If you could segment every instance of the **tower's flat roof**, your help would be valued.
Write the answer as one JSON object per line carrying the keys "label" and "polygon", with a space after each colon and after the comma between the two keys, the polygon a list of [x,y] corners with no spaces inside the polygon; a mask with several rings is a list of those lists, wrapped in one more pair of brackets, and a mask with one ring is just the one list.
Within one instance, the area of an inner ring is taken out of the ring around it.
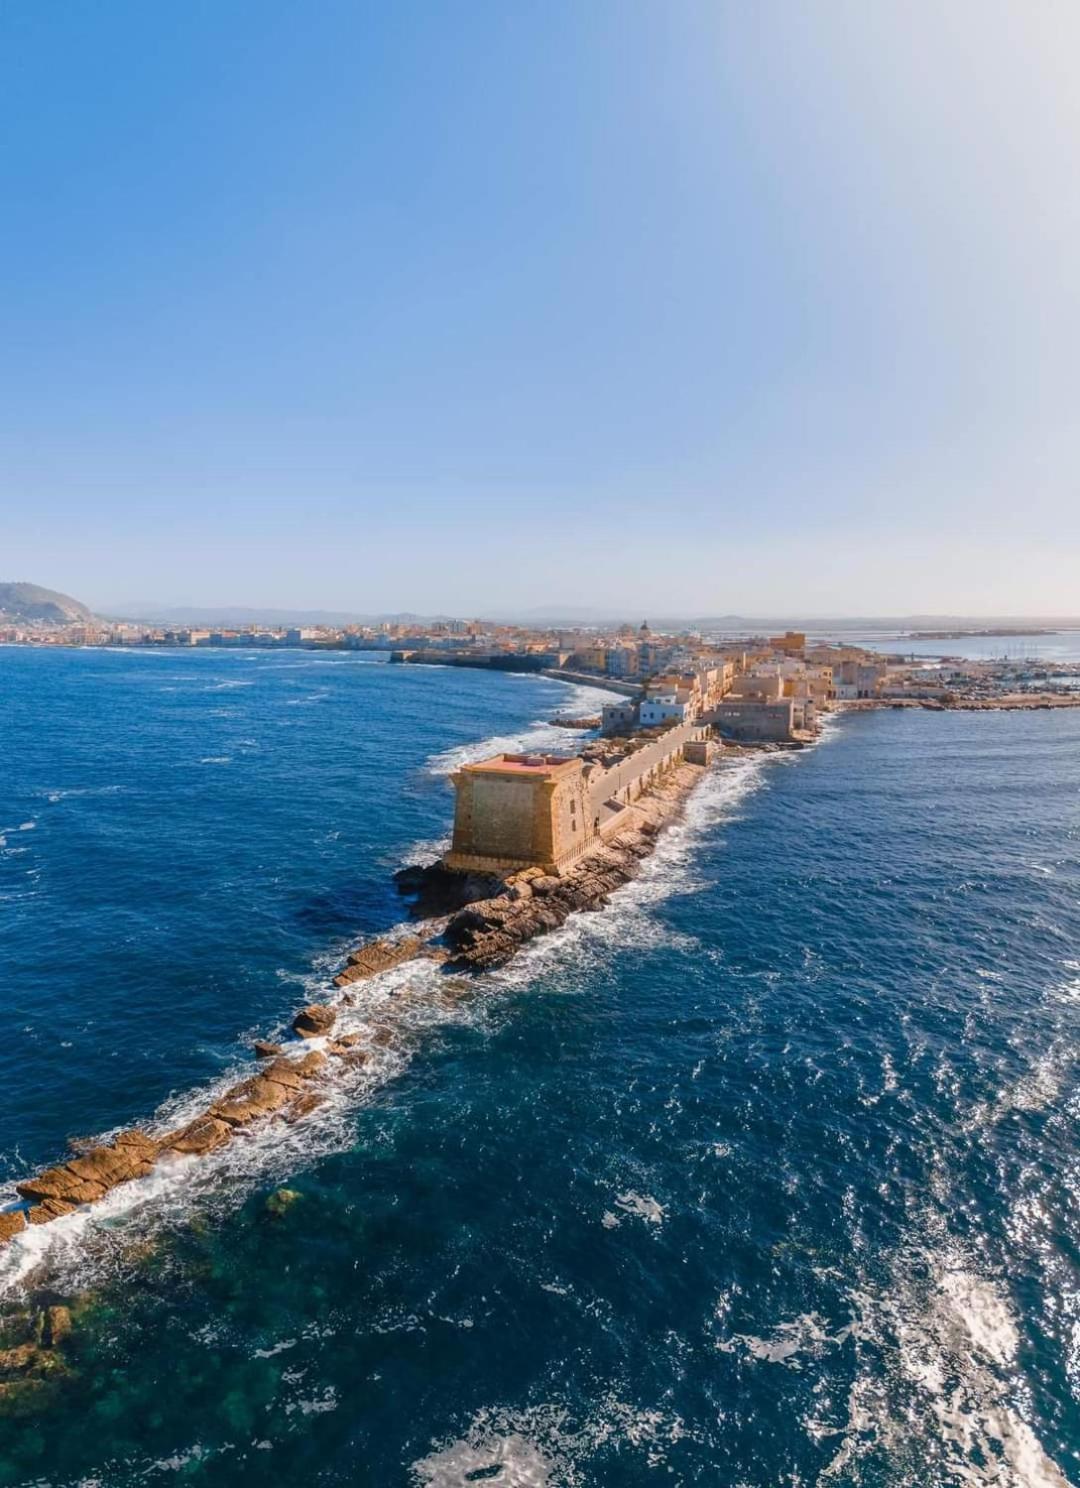
{"label": "tower's flat roof", "polygon": [[509,773],[536,776],[555,773],[569,767],[582,765],[580,759],[576,756],[537,753],[519,754],[502,753],[472,764],[467,765],[462,768],[471,773]]}

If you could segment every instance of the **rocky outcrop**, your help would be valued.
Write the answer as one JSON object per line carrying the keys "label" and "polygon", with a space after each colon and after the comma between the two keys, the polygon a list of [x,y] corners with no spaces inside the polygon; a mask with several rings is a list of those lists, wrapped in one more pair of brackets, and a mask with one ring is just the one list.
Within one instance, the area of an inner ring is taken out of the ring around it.
{"label": "rocky outcrop", "polygon": [[72,1202],[63,1199],[49,1198],[31,1207],[27,1212],[27,1221],[31,1224],[42,1224],[75,1211],[79,1206]]}
{"label": "rocky outcrop", "polygon": [[325,1063],[325,1054],[312,1050],[300,1060],[279,1057],[263,1071],[235,1085],[208,1110],[208,1116],[232,1127],[241,1127],[277,1112],[290,1103],[307,1082],[316,1075]]}
{"label": "rocky outcrop", "polygon": [[253,1051],[258,1059],[272,1058],[281,1054],[282,1050],[281,1045],[273,1042],[262,1040],[256,1040],[253,1045]]}
{"label": "rocky outcrop", "polygon": [[[279,1112],[292,1122],[309,1113],[324,1098],[306,1089],[325,1064],[327,1056],[312,1049],[298,1060],[278,1055],[262,1070],[237,1084],[187,1124],[157,1140],[138,1130],[122,1132],[108,1145],[93,1146],[68,1162],[16,1184],[19,1195],[34,1201],[28,1210],[0,1213],[0,1243],[14,1237],[29,1224],[43,1224],[70,1212],[82,1204],[95,1202],[118,1185],[148,1174],[162,1155],[205,1156],[229,1142],[235,1130]],[[333,1010],[315,1007],[304,1011],[317,1023],[324,1012],[334,1022]],[[357,1054],[348,1042],[341,1041],[342,1056]]]}
{"label": "rocky outcrop", "polygon": [[5,1243],[26,1228],[26,1218],[21,1210],[0,1213],[0,1243]]}
{"label": "rocky outcrop", "polygon": [[122,1132],[111,1144],[92,1148],[81,1156],[16,1185],[17,1192],[23,1197],[41,1201],[57,1201],[71,1207],[98,1199],[117,1185],[145,1175],[152,1167],[158,1152],[157,1144],[140,1131]]}
{"label": "rocky outcrop", "polygon": [[329,1032],[336,1020],[335,1010],[323,1004],[313,1004],[304,1008],[294,1017],[292,1028],[301,1038],[313,1038],[323,1036]]}
{"label": "rocky outcrop", "polygon": [[585,731],[600,728],[602,720],[601,715],[597,714],[587,716],[571,717],[555,716],[548,721],[553,725],[562,728]]}
{"label": "rocky outcrop", "polygon": [[410,936],[394,941],[384,939],[371,942],[350,954],[346,967],[334,978],[334,985],[340,987],[365,979],[414,959],[423,953],[426,944],[418,936]]}
{"label": "rocky outcrop", "polygon": [[483,873],[460,873],[446,868],[441,860],[427,865],[411,865],[394,873],[394,881],[399,893],[409,902],[410,915],[418,919],[432,919],[453,913],[470,903],[498,894],[505,886],[504,879],[498,875]]}
{"label": "rocky outcrop", "polygon": [[210,1107],[209,1115],[234,1127],[246,1126],[257,1119],[271,1114],[287,1104],[291,1096],[291,1090],[286,1086],[260,1076],[256,1076],[239,1083],[230,1089],[222,1099]]}
{"label": "rocky outcrop", "polygon": [[163,1143],[163,1151],[184,1155],[205,1155],[215,1150],[230,1140],[233,1128],[226,1122],[204,1113],[182,1128],[168,1136]]}
{"label": "rocky outcrop", "polygon": [[297,1097],[286,1109],[283,1114],[286,1122],[293,1124],[305,1118],[324,1103],[326,1098],[322,1093],[315,1091],[309,1091]]}

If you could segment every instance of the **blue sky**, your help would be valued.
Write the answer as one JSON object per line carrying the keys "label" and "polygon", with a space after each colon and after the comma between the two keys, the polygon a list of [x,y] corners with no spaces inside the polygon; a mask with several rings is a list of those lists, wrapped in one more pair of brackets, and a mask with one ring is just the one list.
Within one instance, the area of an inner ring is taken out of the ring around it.
{"label": "blue sky", "polygon": [[1070,0],[691,3],[687,0],[394,0],[256,0],[8,0],[0,12],[0,578],[31,578],[107,607],[134,601],[480,612],[572,603],[647,613],[1080,613],[1080,191],[1080,91],[1074,86],[1080,14]]}

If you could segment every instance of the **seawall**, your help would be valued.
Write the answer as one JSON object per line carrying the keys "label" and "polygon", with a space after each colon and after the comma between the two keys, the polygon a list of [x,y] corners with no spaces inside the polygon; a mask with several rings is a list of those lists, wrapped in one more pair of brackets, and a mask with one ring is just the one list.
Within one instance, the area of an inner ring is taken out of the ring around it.
{"label": "seawall", "polygon": [[574,684],[590,686],[624,696],[637,698],[642,690],[640,686],[621,680],[599,675],[556,668],[546,667],[541,669],[541,674],[556,680]]}

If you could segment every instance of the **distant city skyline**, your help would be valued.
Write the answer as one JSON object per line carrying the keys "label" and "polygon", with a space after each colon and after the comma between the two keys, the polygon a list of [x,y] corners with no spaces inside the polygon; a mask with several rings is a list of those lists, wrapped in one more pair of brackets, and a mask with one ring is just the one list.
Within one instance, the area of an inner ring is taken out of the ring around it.
{"label": "distant city skyline", "polygon": [[16,0],[1,13],[4,228],[0,268],[8,292],[0,373],[0,569],[115,613],[150,604],[496,616],[589,608],[601,615],[1042,617],[1080,610],[1080,426],[1075,415],[1080,347],[1080,203],[1072,178],[1080,146],[1079,11],[1071,4],[810,1],[806,6],[555,0],[545,7],[294,4],[271,0],[163,11],[125,0],[103,7],[44,7]]}

